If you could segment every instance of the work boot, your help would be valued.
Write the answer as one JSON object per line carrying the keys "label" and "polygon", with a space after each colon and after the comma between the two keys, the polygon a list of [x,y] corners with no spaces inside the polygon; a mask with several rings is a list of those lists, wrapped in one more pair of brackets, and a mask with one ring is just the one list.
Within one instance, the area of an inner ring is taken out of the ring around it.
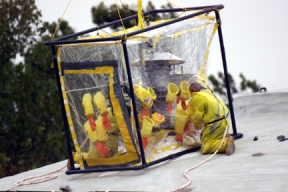
{"label": "work boot", "polygon": [[234,137],[230,135],[225,139],[227,139],[226,148],[226,155],[228,155],[228,156],[233,154],[235,150]]}

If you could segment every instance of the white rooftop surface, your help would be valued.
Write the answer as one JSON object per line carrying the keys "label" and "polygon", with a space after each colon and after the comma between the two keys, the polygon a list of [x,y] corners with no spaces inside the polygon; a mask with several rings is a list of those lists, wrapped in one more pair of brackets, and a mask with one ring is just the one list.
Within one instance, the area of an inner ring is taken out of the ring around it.
{"label": "white rooftop surface", "polygon": [[[235,140],[236,150],[234,154],[230,156],[223,154],[217,154],[209,161],[193,170],[187,173],[192,182],[185,191],[202,192],[242,191],[281,192],[288,190],[288,140],[281,142],[277,140],[277,135],[284,135],[288,137],[288,90],[241,95],[235,98],[233,104],[236,121],[237,131],[244,134],[243,138]],[[12,189],[12,191],[59,191],[59,187],[65,185],[69,185],[72,192],[91,191],[172,191],[186,184],[189,181],[183,176],[183,172],[206,159],[211,155],[202,155],[199,150],[182,156],[178,158],[144,169],[136,171],[125,171],[101,172],[67,175],[65,174],[66,168],[59,172],[55,173],[58,177],[52,180],[42,183],[22,186]],[[4,191],[12,187],[15,182],[23,179],[29,176],[44,174],[62,167],[66,165],[67,160],[22,173],[12,176],[0,179],[0,191]],[[265,155],[259,156],[251,156],[256,153],[262,153]],[[258,136],[258,140],[254,141],[254,136]]]}

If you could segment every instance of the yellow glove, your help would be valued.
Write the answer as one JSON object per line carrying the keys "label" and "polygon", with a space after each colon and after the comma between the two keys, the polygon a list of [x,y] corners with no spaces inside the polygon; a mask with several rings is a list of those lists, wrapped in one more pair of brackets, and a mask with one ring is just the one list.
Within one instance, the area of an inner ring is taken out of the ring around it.
{"label": "yellow glove", "polygon": [[203,128],[203,124],[200,122],[197,123],[193,122],[194,128],[197,130],[201,130]]}

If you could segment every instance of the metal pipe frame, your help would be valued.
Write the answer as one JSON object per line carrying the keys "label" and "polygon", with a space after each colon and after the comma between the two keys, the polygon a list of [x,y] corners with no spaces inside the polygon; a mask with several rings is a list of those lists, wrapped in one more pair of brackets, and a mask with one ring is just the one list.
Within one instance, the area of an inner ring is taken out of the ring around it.
{"label": "metal pipe frame", "polygon": [[68,175],[73,174],[87,173],[98,172],[117,171],[122,171],[137,170],[141,170],[143,169],[154,165],[165,161],[170,160],[183,155],[186,154],[199,150],[201,147],[202,146],[199,146],[192,148],[173,154],[171,154],[167,156],[151,162],[137,166],[127,167],[108,168],[101,168],[103,167],[97,168],[81,170],[79,169],[70,170],[66,171],[67,176]]}
{"label": "metal pipe frame", "polygon": [[57,57],[56,53],[55,46],[51,46],[52,51],[54,68],[56,79],[58,90],[60,101],[61,109],[64,125],[65,134],[66,138],[66,143],[68,151],[68,159],[70,163],[71,167],[71,169],[75,169],[74,163],[71,146],[70,141],[70,135],[68,123],[67,116],[65,110],[64,101],[62,93],[61,85],[60,80],[60,73],[58,68]]}
{"label": "metal pipe frame", "polygon": [[[121,19],[96,27],[86,30],[72,34],[55,39],[52,41],[48,41],[45,43],[43,44],[48,45],[55,45],[55,44],[51,42],[57,42],[61,41],[61,44],[69,44],[69,42],[65,43],[63,42],[66,42],[62,40],[67,40],[67,39],[80,36],[88,33],[97,31],[101,29],[115,25],[120,23],[123,22],[138,18],[138,15],[137,14]],[[206,10],[210,9],[204,13],[208,13],[216,9],[222,9],[225,7],[222,5],[213,5],[211,6],[203,6],[197,7],[183,8],[167,9],[153,10],[145,12],[143,12],[144,17],[145,16],[148,16],[152,14],[162,13],[171,12],[176,12],[191,11],[202,10]],[[101,38],[105,40],[103,41],[116,40],[120,40],[121,38],[117,37],[119,38],[111,38],[113,39],[107,38]],[[141,33],[145,31],[139,30],[139,33]],[[162,27],[158,25],[157,26],[159,27],[156,28]],[[86,41],[88,42],[92,42],[90,39],[90,41]],[[82,41],[78,42],[77,40],[77,43],[79,43]],[[96,41],[92,41],[94,42],[98,42]],[[148,31],[151,30],[150,28]],[[201,14],[196,14],[199,15]]]}
{"label": "metal pipe frame", "polygon": [[141,142],[142,138],[140,128],[140,127],[137,110],[136,107],[135,95],[134,94],[133,83],[131,75],[130,65],[127,48],[126,41],[127,40],[123,40],[122,43],[123,50],[125,61],[127,73],[128,78],[129,86],[131,97],[133,109],[134,116],[136,127],[136,128],[139,144],[141,156],[142,164],[146,165],[147,164],[146,162],[144,150],[142,140]]}
{"label": "metal pipe frame", "polygon": [[223,36],[222,32],[220,15],[218,11],[214,11],[216,16],[216,20],[219,25],[218,28],[218,34],[220,46],[222,59],[224,73],[225,79],[226,88],[229,104],[229,109],[231,120],[233,132],[233,134],[232,134],[235,139],[238,139],[243,137],[243,134],[241,133],[237,133],[236,123],[234,114],[233,101],[230,86],[228,71],[226,59],[226,57],[224,45]]}
{"label": "metal pipe frame", "polygon": [[[180,9],[165,9],[148,11],[143,13],[144,16],[147,16],[151,14],[172,12],[191,11],[199,11],[194,13],[175,19],[171,21],[152,26],[133,32],[126,34],[124,40],[122,36],[118,36],[114,37],[93,39],[79,40],[67,40],[67,39],[75,37],[82,35],[117,24],[121,22],[121,20],[114,21],[104,25],[69,35],[55,39],[56,40],[44,42],[44,45],[51,46],[55,71],[61,106],[64,123],[67,146],[69,154],[69,159],[71,166],[71,170],[66,171],[67,175],[73,174],[84,173],[96,172],[115,171],[136,170],[140,170],[167,160],[172,159],[191,152],[198,150],[201,146],[196,147],[185,150],[148,163],[146,161],[143,145],[141,141],[141,134],[139,126],[139,121],[136,109],[136,104],[132,80],[128,55],[126,43],[126,38],[148,31],[158,28],[173,24],[183,20],[203,14],[207,14],[211,12],[215,12],[216,18],[217,23],[220,24],[218,27],[218,33],[221,52],[227,92],[229,102],[230,114],[232,123],[233,131],[233,135],[236,139],[244,137],[242,133],[237,133],[237,131],[234,114],[233,103],[231,93],[226,59],[222,33],[220,16],[218,10],[225,8],[223,5],[214,5],[210,6],[193,7]],[[94,168],[82,170],[75,168],[72,153],[71,144],[70,146],[69,128],[68,124],[63,100],[62,91],[60,83],[59,72],[57,62],[57,58],[55,49],[55,45],[70,44],[78,44],[90,42],[117,41],[122,40],[122,44],[128,78],[129,86],[131,94],[133,109],[137,131],[141,156],[142,165],[138,166],[129,167],[105,168]],[[138,18],[137,14],[122,19],[122,23],[123,22]]]}

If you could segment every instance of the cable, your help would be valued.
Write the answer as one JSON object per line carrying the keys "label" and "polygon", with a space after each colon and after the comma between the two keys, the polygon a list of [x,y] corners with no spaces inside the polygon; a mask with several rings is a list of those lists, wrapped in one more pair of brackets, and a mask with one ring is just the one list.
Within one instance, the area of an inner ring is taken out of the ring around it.
{"label": "cable", "polygon": [[126,29],[122,20],[122,19],[118,5],[118,0],[116,0],[116,5],[118,13],[118,15],[120,19],[122,26],[124,30]]}
{"label": "cable", "polygon": [[67,10],[69,5],[71,1],[72,0],[69,0],[69,1],[63,14],[60,20],[59,21],[54,33],[51,39],[52,40],[53,40],[55,35],[59,28],[60,24],[61,23],[66,11]]}
{"label": "cable", "polygon": [[[33,176],[28,177],[19,181],[15,182],[14,186],[6,190],[6,191],[10,191],[10,190],[15,188],[19,186],[34,184],[35,184],[48,181],[53,179],[57,178],[57,175],[50,175],[57,172],[65,168],[66,166],[66,165],[56,170],[45,174]],[[42,178],[43,177],[45,178]]]}
{"label": "cable", "polygon": [[167,2],[174,6],[178,8],[183,9],[183,12],[179,15],[176,17],[179,18],[184,12],[186,15],[186,10],[187,12],[186,8],[181,8],[183,7],[178,6],[170,1],[168,0],[167,1]]}
{"label": "cable", "polygon": [[121,3],[123,7],[124,7],[129,10],[137,12],[137,10],[132,9],[126,6],[122,1],[123,0],[120,0]]}
{"label": "cable", "polygon": [[225,131],[221,142],[218,148],[213,154],[203,161],[196,165],[186,170],[183,174],[186,179],[187,177],[188,182],[186,184],[179,188],[175,190],[172,190],[172,192],[176,192],[187,187],[191,184],[191,180],[187,175],[188,172],[196,168],[205,163],[211,159],[212,159],[213,156],[218,152],[222,145],[226,136],[228,128],[228,125],[226,125]]}

